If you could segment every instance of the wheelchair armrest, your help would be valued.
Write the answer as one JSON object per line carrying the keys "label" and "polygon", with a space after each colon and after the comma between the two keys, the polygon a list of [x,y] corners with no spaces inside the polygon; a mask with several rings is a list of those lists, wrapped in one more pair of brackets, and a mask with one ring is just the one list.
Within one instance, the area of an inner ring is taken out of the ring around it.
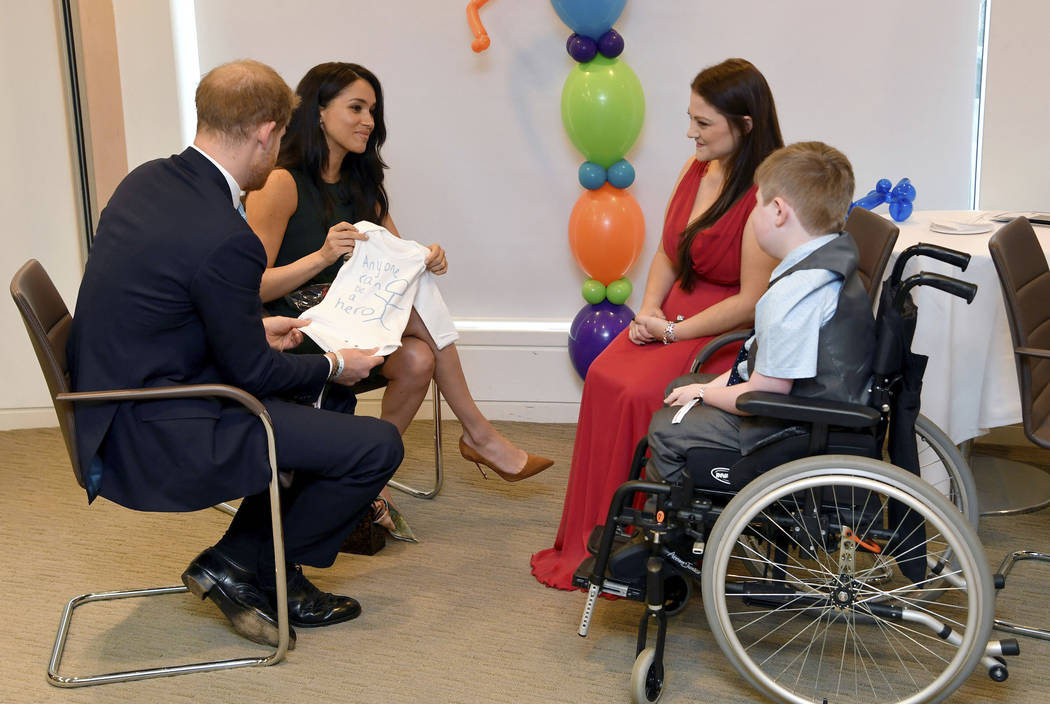
{"label": "wheelchair armrest", "polygon": [[699,352],[690,369],[690,373],[695,373],[719,350],[726,345],[738,342],[746,341],[751,334],[751,330],[735,330],[716,337],[706,344]]}
{"label": "wheelchair armrest", "polygon": [[878,411],[866,405],[791,396],[792,395],[753,391],[742,394],[737,400],[737,408],[753,415],[799,422],[816,423],[852,428],[873,427],[881,417]]}

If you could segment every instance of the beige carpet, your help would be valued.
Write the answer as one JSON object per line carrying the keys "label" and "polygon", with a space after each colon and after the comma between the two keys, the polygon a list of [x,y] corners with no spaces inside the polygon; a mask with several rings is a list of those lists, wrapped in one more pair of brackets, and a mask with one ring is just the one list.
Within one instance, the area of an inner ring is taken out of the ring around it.
{"label": "beige carpet", "polygon": [[[557,458],[556,467],[520,485],[484,479],[454,451],[458,427],[449,422],[445,436],[447,480],[443,493],[433,502],[400,497],[399,504],[424,542],[418,546],[392,542],[375,557],[341,556],[332,569],[308,573],[320,587],[357,596],[365,614],[354,622],[314,631],[300,630],[298,648],[276,667],[208,673],[76,690],[59,690],[46,684],[46,665],[64,601],[81,592],[176,584],[187,561],[222,534],[227,518],[213,510],[189,514],[138,514],[100,500],[90,507],[74,482],[57,429],[0,432],[0,562],[6,571],[0,621],[5,643],[0,701],[13,702],[626,702],[640,603],[600,603],[587,639],[575,635],[584,596],[542,588],[529,574],[529,554],[551,544],[559,517],[572,446],[573,426],[506,423],[499,426],[523,447]],[[89,605],[79,611],[63,670],[73,672],[232,656],[255,647],[237,638],[211,603],[180,596]],[[670,623],[667,659],[669,678],[665,702],[753,702],[758,698],[729,667],[711,639],[699,600]],[[1022,655],[1011,660],[1011,679],[999,685],[976,673],[952,702],[1050,702],[1049,643],[1022,639]],[[1049,511],[1028,516],[984,520],[981,533],[994,568],[1007,550],[1022,547],[1050,549]],[[1000,616],[1050,625],[1045,585],[1050,578],[1050,565],[1021,565],[998,603]],[[425,423],[410,431],[403,478],[424,481],[432,462]]]}

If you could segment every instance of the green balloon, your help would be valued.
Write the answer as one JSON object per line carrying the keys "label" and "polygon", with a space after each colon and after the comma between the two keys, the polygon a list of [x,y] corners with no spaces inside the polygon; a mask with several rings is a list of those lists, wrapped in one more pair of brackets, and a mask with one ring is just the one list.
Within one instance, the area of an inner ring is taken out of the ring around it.
{"label": "green balloon", "polygon": [[606,168],[621,160],[634,143],[640,132],[645,113],[644,96],[639,79],[630,67],[620,59],[606,57],[600,54],[591,61],[573,67],[563,87],[561,107],[563,123],[571,141],[588,160]]}
{"label": "green balloon", "polygon": [[588,279],[583,283],[582,292],[583,297],[588,303],[595,304],[601,303],[606,297],[606,287],[600,281],[593,279]]}
{"label": "green balloon", "polygon": [[619,305],[623,304],[630,296],[633,290],[632,285],[627,278],[622,278],[610,283],[607,288],[606,293],[609,301],[614,304]]}

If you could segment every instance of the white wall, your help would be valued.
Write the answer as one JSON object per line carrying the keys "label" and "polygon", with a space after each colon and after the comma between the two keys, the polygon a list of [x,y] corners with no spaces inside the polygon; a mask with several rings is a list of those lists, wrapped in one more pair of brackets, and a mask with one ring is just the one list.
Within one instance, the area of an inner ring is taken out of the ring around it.
{"label": "white wall", "polygon": [[[581,191],[575,172],[582,159],[565,136],[560,117],[560,91],[573,62],[563,50],[568,31],[546,1],[490,3],[481,12],[493,42],[486,54],[473,54],[462,3],[319,0],[293,5],[283,0],[209,0],[196,4],[200,70],[246,55],[271,64],[293,85],[310,66],[325,60],[353,60],[373,68],[385,85],[389,135],[385,152],[394,217],[405,236],[445,244],[452,264],[442,288],[456,318],[537,323],[539,331],[506,333],[486,324],[464,335],[460,349],[476,396],[492,417],[573,420],[580,387],[567,361],[564,328],[582,305],[580,273],[567,246],[568,215]],[[643,132],[628,158],[639,173],[633,191],[647,218],[647,247],[630,276],[639,290],[659,236],[663,210],[675,175],[693,148],[684,135],[689,82],[699,69],[730,56],[748,57],[765,73],[774,91],[786,140],[823,139],[843,149],[853,160],[861,194],[879,178],[911,177],[919,191],[919,208],[963,208],[968,206],[978,0],[885,0],[873,11],[848,2],[753,0],[719,4],[688,0],[632,0],[617,26],[627,41],[623,57],[640,77],[648,107]],[[67,300],[72,300],[78,275],[72,199],[56,43],[50,3],[2,0],[5,20],[0,31],[4,98],[18,105],[24,91],[47,91],[48,108],[3,115],[4,164],[20,164],[6,174],[5,210],[12,213],[4,248],[11,265],[31,254],[54,259]],[[130,166],[181,149],[168,0],[114,0]],[[47,400],[28,346],[18,334],[8,368],[17,375],[0,408],[36,407]],[[65,160],[58,192],[55,188],[56,166],[41,163],[41,149]],[[43,220],[59,220],[43,240],[24,237]]]}
{"label": "white wall", "polygon": [[169,0],[112,0],[120,69],[121,88],[124,105],[124,120],[128,170],[132,169],[146,161],[179,152],[185,147],[180,130],[178,93],[174,88],[176,80],[175,56]]}
{"label": "white wall", "polygon": [[[73,153],[68,129],[57,19],[53,3],[44,1],[0,0],[0,95],[5,105],[0,115],[0,210],[5,216],[0,242],[0,279],[7,284],[16,270],[29,258],[37,258],[48,271],[69,305],[73,306],[80,277],[80,238],[74,195]],[[19,314],[9,298],[0,307],[0,326],[6,331],[4,344],[0,345],[0,368],[3,372],[0,400],[0,428],[33,427],[56,424],[47,389]]]}
{"label": "white wall", "polygon": [[1050,140],[1046,131],[1050,112],[1050,95],[1044,79],[1050,63],[1050,44],[1045,35],[1050,22],[1050,4],[1042,0],[990,0],[990,10],[986,92],[983,134],[983,151],[979,208],[987,210],[1050,210],[1050,180],[1047,176],[1047,165],[1050,161]]}
{"label": "white wall", "polygon": [[[283,0],[214,0],[196,5],[201,69],[248,54],[272,65],[293,85],[311,65],[328,60],[359,61],[377,72],[387,94],[389,183],[395,220],[406,237],[445,243],[452,264],[443,289],[454,314],[461,317],[570,319],[583,304],[579,291],[584,276],[575,265],[567,241],[567,217],[581,190],[575,174],[582,159],[565,136],[560,117],[560,91],[573,62],[563,48],[568,31],[547,1],[490,3],[481,11],[493,44],[483,56],[472,53],[462,3],[320,0],[291,7]],[[968,207],[978,12],[978,0],[886,0],[871,12],[854,3],[765,0],[715,3],[692,0],[631,1],[617,26],[627,42],[623,57],[639,76],[648,101],[644,130],[629,158],[639,174],[634,190],[648,223],[647,260],[656,245],[669,188],[693,146],[685,137],[689,83],[699,69],[732,55],[750,58],[766,75],[776,96],[786,140],[823,139],[843,149],[853,160],[862,194],[880,178],[910,177],[918,188],[920,209]],[[646,260],[631,272],[637,289],[643,287]]]}

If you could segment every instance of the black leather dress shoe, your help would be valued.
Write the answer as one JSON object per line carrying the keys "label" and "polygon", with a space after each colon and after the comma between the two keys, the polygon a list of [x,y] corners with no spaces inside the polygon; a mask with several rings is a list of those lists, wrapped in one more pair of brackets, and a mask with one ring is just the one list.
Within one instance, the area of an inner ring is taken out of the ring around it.
{"label": "black leather dress shoe", "polygon": [[[182,575],[182,580],[192,594],[202,599],[209,598],[217,605],[239,634],[254,642],[276,647],[279,638],[276,612],[266,594],[258,584],[257,576],[212,548],[208,548],[195,558]],[[290,629],[289,649],[295,648],[295,632]]]}
{"label": "black leather dress shoe", "polygon": [[[296,565],[294,569],[290,565],[288,571],[288,594],[289,620],[293,625],[305,628],[327,626],[356,618],[361,612],[360,604],[351,597],[337,595],[322,591],[309,581],[302,572],[302,568]],[[270,592],[271,600],[275,602],[275,593]]]}

